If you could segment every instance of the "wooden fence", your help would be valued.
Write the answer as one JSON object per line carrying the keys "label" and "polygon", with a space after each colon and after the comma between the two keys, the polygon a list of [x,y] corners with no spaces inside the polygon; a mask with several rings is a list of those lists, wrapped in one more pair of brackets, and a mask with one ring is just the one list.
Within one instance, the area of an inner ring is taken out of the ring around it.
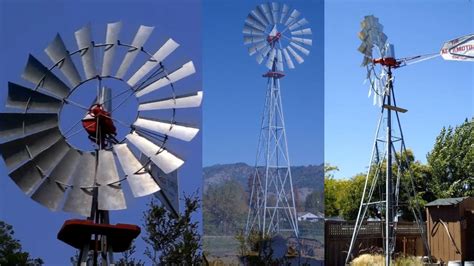
{"label": "wooden fence", "polygon": [[[351,239],[354,226],[354,222],[338,221],[326,221],[325,226],[325,265],[337,266],[344,265]],[[421,256],[425,254],[423,242],[417,224],[410,222],[397,222],[396,243],[395,252],[407,255],[412,255]],[[359,232],[357,240],[352,253],[355,258],[360,254],[365,253],[377,247],[381,249],[383,246],[383,239],[382,235],[384,222],[365,222],[362,226]]]}

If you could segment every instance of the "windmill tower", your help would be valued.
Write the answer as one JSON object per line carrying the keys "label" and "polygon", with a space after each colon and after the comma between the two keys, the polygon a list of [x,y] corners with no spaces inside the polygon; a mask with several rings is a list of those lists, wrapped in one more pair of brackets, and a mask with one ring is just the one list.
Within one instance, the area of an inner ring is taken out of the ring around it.
{"label": "windmill tower", "polygon": [[[26,195],[52,211],[62,210],[87,218],[66,221],[58,234],[59,239],[80,250],[79,265],[86,265],[88,254],[93,253],[93,264],[97,265],[99,257],[103,265],[113,265],[113,253],[127,250],[131,242],[141,231],[136,225],[110,224],[109,211],[127,209],[122,183],[126,180],[134,197],[140,197],[161,191],[159,180],[148,172],[148,165],[155,165],[167,174],[176,170],[184,164],[184,160],[168,147],[168,141],[172,138],[182,141],[191,141],[200,130],[196,127],[183,125],[177,121],[176,115],[181,108],[191,108],[201,106],[202,91],[183,95],[177,93],[177,82],[195,73],[192,60],[175,70],[167,69],[165,61],[180,45],[170,38],[152,55],[143,46],[155,28],[141,25],[131,42],[119,39],[122,22],[107,24],[106,35],[103,40],[94,40],[90,25],[83,27],[74,33],[77,49],[69,51],[59,33],[44,51],[53,64],[48,67],[33,56],[29,56],[22,78],[31,83],[31,88],[9,82],[6,107],[13,112],[3,113],[0,125],[0,151],[11,178]],[[135,101],[138,110],[125,109],[125,113],[138,113],[129,124],[119,116],[119,110],[128,101]],[[131,76],[128,71],[136,59],[145,63]],[[63,111],[68,108],[76,108],[81,116],[76,120]],[[78,146],[71,139],[77,135],[90,145]],[[73,96],[80,91],[91,97],[81,98],[85,103],[77,101]],[[71,127],[65,129],[60,122],[70,122]],[[139,154],[147,158],[144,164],[138,160]],[[153,93],[159,89],[162,93],[159,98]],[[82,62],[82,70],[75,67],[78,62]],[[119,52],[123,53],[123,58],[116,58]]]}
{"label": "windmill tower", "polygon": [[276,233],[286,233],[298,237],[299,234],[293,186],[283,110],[280,88],[280,81],[284,76],[284,65],[291,69],[295,67],[293,59],[300,65],[304,61],[300,53],[308,55],[310,51],[303,46],[312,46],[312,41],[308,36],[312,34],[310,28],[304,26],[309,22],[300,16],[300,12],[295,9],[290,9],[288,5],[274,2],[262,4],[251,10],[247,18],[243,29],[244,39],[244,44],[249,45],[248,51],[250,55],[256,55],[257,64],[264,62],[268,70],[263,76],[267,81],[265,105],[262,117],[261,128],[254,173],[253,177],[248,216],[246,226],[246,234],[253,232],[258,232],[265,236],[269,236]]}
{"label": "windmill tower", "polygon": [[[358,37],[363,41],[358,50],[365,55],[361,66],[367,67],[367,78],[370,83],[369,96],[373,95],[374,104],[379,106],[381,110],[377,126],[369,167],[365,181],[362,197],[346,260],[346,264],[350,262],[357,238],[366,218],[371,214],[379,217],[384,225],[382,232],[383,246],[385,258],[385,265],[390,265],[396,242],[397,222],[400,215],[400,206],[409,202],[402,202],[400,191],[405,190],[414,202],[409,205],[423,240],[426,250],[429,255],[429,249],[426,239],[426,235],[419,204],[415,197],[416,193],[402,129],[399,114],[407,112],[405,109],[398,107],[395,96],[393,70],[407,63],[410,59],[395,59],[394,46],[387,42],[387,37],[383,32],[383,27],[375,16],[366,16],[361,23],[362,29]],[[429,55],[421,60],[432,58],[438,55]],[[413,58],[420,62],[420,57]]]}

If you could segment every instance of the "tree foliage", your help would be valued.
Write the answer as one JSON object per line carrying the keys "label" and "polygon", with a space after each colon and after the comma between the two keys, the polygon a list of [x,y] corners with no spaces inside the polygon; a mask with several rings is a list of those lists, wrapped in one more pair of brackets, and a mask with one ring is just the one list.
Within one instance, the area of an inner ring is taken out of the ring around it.
{"label": "tree foliage", "polygon": [[0,265],[43,265],[42,259],[38,258],[31,258],[29,253],[22,250],[21,244],[18,240],[14,238],[14,231],[12,226],[0,220]]}
{"label": "tree foliage", "polygon": [[244,189],[240,183],[234,180],[229,180],[216,185],[210,185],[203,195],[204,211],[203,209],[204,223],[204,229],[205,233],[211,235],[215,234],[228,235],[234,235],[244,224],[248,209],[247,204],[247,198]]}
{"label": "tree foliage", "polygon": [[157,199],[153,199],[149,204],[149,208],[144,214],[144,227],[147,235],[142,239],[151,247],[147,247],[145,254],[153,263],[153,265],[165,264],[180,265],[194,265],[202,263],[201,248],[201,235],[198,231],[198,222],[192,221],[192,215],[198,210],[200,205],[197,196],[185,196],[184,199],[185,206],[184,213],[180,213],[177,217],[165,208],[157,203]]}
{"label": "tree foliage", "polygon": [[464,123],[454,128],[453,127],[443,128],[436,139],[434,146],[431,152],[426,156],[432,172],[432,179],[431,186],[438,197],[451,197],[474,196],[474,121],[472,117],[470,120],[466,119]]}

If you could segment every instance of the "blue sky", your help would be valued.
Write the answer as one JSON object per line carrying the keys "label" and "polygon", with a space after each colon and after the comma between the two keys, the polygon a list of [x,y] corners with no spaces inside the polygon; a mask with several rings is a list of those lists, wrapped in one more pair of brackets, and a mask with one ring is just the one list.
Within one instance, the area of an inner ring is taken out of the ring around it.
{"label": "blue sky", "polygon": [[[214,1],[205,1],[203,9],[204,44],[203,51],[204,86],[206,93],[203,115],[204,134],[203,139],[204,150],[203,157],[204,166],[228,163],[244,162],[250,165],[254,165],[260,127],[261,117],[265,100],[266,80],[261,75],[267,70],[264,65],[258,65],[254,56],[249,56],[243,43],[242,28],[248,13],[261,1],[242,1],[238,4],[234,1]],[[318,164],[323,162],[323,142],[324,92],[323,88],[324,58],[324,18],[322,1],[292,1],[288,4],[302,12],[309,22],[313,33],[313,44],[310,55],[304,58],[305,62],[294,69],[286,70],[286,75],[281,81],[281,89],[290,161],[292,165]]]}
{"label": "blue sky", "polygon": [[[0,57],[1,61],[0,82],[3,88],[0,98],[3,107],[5,102],[7,82],[11,81],[27,85],[20,77],[30,52],[45,63],[50,63],[43,51],[58,31],[71,51],[75,49],[74,31],[91,22],[94,37],[101,41],[105,39],[106,23],[122,21],[123,26],[120,38],[129,44],[140,24],[156,27],[145,47],[154,53],[170,36],[181,45],[167,61],[171,70],[192,59],[198,73],[177,84],[177,90],[183,93],[202,89],[201,84],[201,4],[196,1],[118,1],[8,1],[2,0],[0,4],[1,47]],[[24,250],[30,252],[33,257],[41,257],[47,265],[65,265],[76,251],[55,238],[64,220],[76,217],[62,212],[53,213],[25,196],[7,176],[3,161],[0,166],[0,219],[14,225],[16,239],[21,239]],[[201,170],[201,132],[192,142],[184,144],[176,141],[170,143],[172,148],[188,162],[179,170],[181,192],[191,193],[200,188],[202,183]],[[111,222],[142,224],[142,213],[150,197],[128,200],[128,210],[111,212]],[[199,108],[192,111],[185,111],[178,113],[177,117],[182,118],[186,116],[188,120],[182,121],[200,125],[201,113]],[[144,58],[138,57],[130,69],[136,69],[144,63]],[[133,102],[125,108],[125,112],[135,113]],[[137,245],[137,253],[143,253],[143,244],[141,239]],[[201,219],[199,214],[195,219]]]}
{"label": "blue sky", "polygon": [[[350,177],[365,170],[368,165],[376,125],[380,109],[372,104],[372,99],[367,98],[368,84],[363,84],[366,74],[365,68],[359,67],[363,57],[357,50],[360,43],[357,34],[360,30],[360,22],[366,14],[379,17],[389,41],[395,45],[396,57],[405,57],[438,52],[445,41],[474,32],[474,5],[472,1],[465,0],[443,1],[373,1],[327,1],[325,7],[325,161],[339,167],[340,171],[336,173],[336,177]],[[443,126],[462,124],[465,118],[474,116],[474,63],[446,61],[440,58],[431,60],[404,67],[394,71],[397,102],[399,106],[409,110],[400,116],[407,147],[413,149],[416,159],[426,162],[426,155],[432,148],[436,137]]]}

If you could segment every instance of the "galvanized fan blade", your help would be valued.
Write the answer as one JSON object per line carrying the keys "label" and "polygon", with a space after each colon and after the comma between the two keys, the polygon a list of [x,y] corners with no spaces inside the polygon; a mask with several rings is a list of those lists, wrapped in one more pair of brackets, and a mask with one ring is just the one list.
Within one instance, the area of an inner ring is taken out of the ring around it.
{"label": "galvanized fan blade", "polygon": [[65,45],[60,35],[58,33],[55,38],[48,46],[45,50],[45,52],[49,57],[54,64],[60,62],[58,66],[61,71],[68,80],[71,86],[75,87],[80,84],[81,78],[78,71],[75,66]]}
{"label": "galvanized fan blade", "polygon": [[0,138],[10,139],[14,138],[15,139],[28,135],[56,127],[58,126],[58,118],[57,114],[25,113],[27,114],[19,113],[2,113],[2,117],[0,120]]}
{"label": "galvanized fan blade", "polygon": [[79,50],[82,50],[80,54],[86,78],[86,79],[90,79],[94,78],[97,74],[96,66],[95,65],[94,48],[92,40],[92,35],[90,25],[88,24],[79,30],[75,32],[75,36],[77,45]]}
{"label": "galvanized fan blade", "polygon": [[139,117],[134,123],[133,125],[137,127],[149,130],[153,132],[159,133],[176,138],[181,140],[188,141],[192,140],[196,135],[200,129],[192,127],[183,125],[176,123],[177,122],[172,123],[168,121],[163,121],[146,118]]}
{"label": "galvanized fan blade", "polygon": [[298,10],[294,9],[290,14],[290,15],[285,23],[285,26],[287,26],[291,23],[292,23],[297,19],[300,14],[300,12]]}
{"label": "galvanized fan blade", "polygon": [[295,68],[292,60],[288,53],[286,48],[283,49],[283,54],[285,58],[285,60],[287,64],[290,69],[294,69]]}
{"label": "galvanized fan blade", "polygon": [[161,78],[147,86],[141,90],[140,90],[134,94],[138,97],[141,97],[145,95],[161,88],[172,83],[174,83],[190,75],[195,73],[195,69],[192,60],[170,74],[166,76]]}
{"label": "galvanized fan blade", "polygon": [[256,56],[256,60],[258,63],[259,64],[263,63],[262,62],[267,56],[271,49],[271,47],[269,46],[267,46],[263,49],[262,49],[260,53]]}
{"label": "galvanized fan blade", "polygon": [[283,70],[283,58],[281,49],[278,49],[277,52],[277,56],[276,67],[277,71],[283,72],[284,68]]}
{"label": "galvanized fan blade", "polygon": [[113,153],[112,151],[100,150],[99,154],[97,170],[97,175],[96,175],[98,186],[98,210],[121,210],[127,208],[125,199],[124,194],[119,181],[120,179],[116,166]]}
{"label": "galvanized fan blade", "polygon": [[291,46],[288,46],[287,48],[289,52],[295,59],[298,63],[299,64],[300,64],[304,62],[303,58],[293,50]]}
{"label": "galvanized fan blade", "polygon": [[279,22],[279,4],[276,2],[272,2],[271,5],[271,11],[273,23],[276,24]]}
{"label": "galvanized fan blade", "polygon": [[261,3],[258,7],[268,23],[270,24],[274,24],[271,14],[271,10],[267,2],[262,4]]}
{"label": "galvanized fan blade", "polygon": [[274,61],[276,57],[276,49],[274,48],[273,47],[270,51],[269,55],[266,62],[266,67],[270,69],[272,69]]}
{"label": "galvanized fan blade", "polygon": [[292,40],[299,43],[307,45],[311,45],[310,46],[312,45],[312,40],[310,39],[304,38],[292,37],[291,40]]}
{"label": "galvanized fan blade", "polygon": [[138,30],[132,42],[131,46],[135,47],[137,48],[133,48],[129,49],[122,62],[116,75],[117,78],[123,78],[127,71],[130,66],[140,51],[140,50],[151,34],[154,28],[155,27],[150,27],[142,25],[141,25]]}
{"label": "galvanized fan blade", "polygon": [[63,156],[61,160],[52,171],[46,179],[38,188],[32,195],[31,198],[42,205],[54,211],[58,209],[61,202],[64,196],[66,189],[64,185],[68,182],[69,178],[74,171],[79,162],[81,155],[79,152],[72,148],[69,148],[68,152]]}
{"label": "galvanized fan blade", "polygon": [[291,34],[294,35],[312,35],[312,32],[310,28],[306,28],[304,29],[293,31],[291,31]]}
{"label": "galvanized fan blade", "polygon": [[358,49],[358,51],[362,53],[366,56],[371,58],[372,56],[372,51],[373,47],[372,44],[369,44],[365,42],[362,42]]}
{"label": "galvanized fan blade", "polygon": [[293,42],[290,42],[290,45],[294,47],[301,52],[306,55],[309,55],[310,51],[303,47]]}
{"label": "galvanized fan blade", "polygon": [[265,37],[258,37],[248,36],[244,36],[244,44],[258,43],[261,42],[265,41]]}
{"label": "galvanized fan blade", "polygon": [[262,43],[255,44],[255,45],[248,48],[249,55],[252,55],[259,51],[268,45],[268,43],[266,42],[260,42]]}
{"label": "galvanized fan blade", "polygon": [[92,188],[95,184],[94,183],[94,179],[96,172],[96,157],[94,153],[82,153],[82,155],[78,165],[72,175],[73,186],[71,190],[66,197],[66,199],[63,207],[63,211],[76,213],[85,216],[89,216],[91,213],[93,195]]}
{"label": "galvanized fan blade", "polygon": [[141,103],[138,107],[138,111],[145,111],[165,109],[189,108],[198,107],[201,105],[203,95],[202,91],[198,91],[198,92],[194,94],[184,95],[178,96],[174,98],[170,98],[162,99],[154,101]]}
{"label": "galvanized fan blade", "polygon": [[264,17],[260,12],[258,8],[258,6],[255,10],[251,10],[250,13],[253,17],[263,25],[265,26],[265,27],[269,25],[269,24]]}
{"label": "galvanized fan blade", "polygon": [[69,94],[70,90],[68,86],[65,84],[55,75],[39,61],[35,57],[30,54],[28,60],[27,64],[23,73],[22,78],[37,85],[54,96],[61,99],[66,98]]}
{"label": "galvanized fan blade", "polygon": [[165,149],[157,146],[157,145],[145,138],[135,133],[131,133],[126,136],[126,138],[145,155],[151,159],[163,172],[167,174],[177,169],[183,165],[184,161],[176,156]]}
{"label": "galvanized fan blade", "polygon": [[33,134],[20,139],[15,140],[0,144],[0,151],[7,167],[10,170],[14,169],[17,165],[33,158],[45,150],[52,145],[58,140],[62,137],[58,127],[53,128]]}
{"label": "galvanized fan blade", "polygon": [[160,188],[158,185],[147,171],[145,171],[144,167],[138,160],[130,150],[125,142],[124,144],[119,144],[113,145],[113,149],[119,161],[126,176],[129,185],[131,190],[134,197],[140,197],[148,195],[156,192],[160,190]]}
{"label": "galvanized fan blade", "polygon": [[60,139],[59,141],[39,154],[34,158],[13,171],[9,175],[10,177],[25,194],[29,194],[43,179],[59,162],[69,149],[69,146],[64,139]]}
{"label": "galvanized fan blade", "polygon": [[288,27],[290,31],[292,31],[309,23],[308,22],[305,18],[302,18],[302,19],[292,24]]}
{"label": "galvanized fan blade", "polygon": [[133,86],[152,70],[154,68],[157,66],[175,50],[179,47],[179,46],[180,45],[170,38],[141,68],[126,82],[131,86]]}
{"label": "galvanized fan blade", "polygon": [[285,23],[284,22],[284,20],[288,14],[289,10],[289,6],[285,4],[284,3],[282,7],[281,11],[282,10],[279,22],[281,24]]}
{"label": "galvanized fan blade", "polygon": [[250,15],[249,14],[245,20],[245,23],[249,26],[259,30],[261,31],[265,31],[265,26],[259,22],[259,21],[255,19]]}
{"label": "galvanized fan blade", "polygon": [[61,107],[62,102],[57,99],[41,93],[34,91],[30,89],[14,83],[8,82],[8,97],[6,103],[6,108],[12,108],[26,110],[30,110],[46,112],[50,112],[57,113]]}
{"label": "galvanized fan blade", "polygon": [[101,76],[110,76],[112,72],[112,65],[118,43],[119,34],[121,30],[122,26],[122,22],[117,22],[113,23],[107,23],[106,40],[106,45],[103,53],[102,72]]}
{"label": "galvanized fan blade", "polygon": [[262,31],[256,28],[250,27],[252,26],[244,25],[242,32],[243,33],[248,35],[257,36],[265,36],[265,35],[264,31]]}

